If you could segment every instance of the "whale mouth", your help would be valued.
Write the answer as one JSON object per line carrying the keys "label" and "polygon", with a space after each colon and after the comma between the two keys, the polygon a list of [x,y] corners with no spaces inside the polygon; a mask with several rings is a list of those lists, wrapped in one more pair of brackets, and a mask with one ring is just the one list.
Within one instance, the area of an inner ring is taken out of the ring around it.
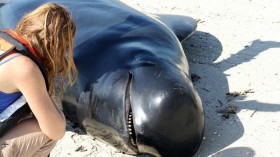
{"label": "whale mouth", "polygon": [[133,77],[131,72],[129,72],[129,75],[126,88],[125,97],[126,114],[126,117],[127,129],[129,137],[129,141],[136,150],[138,151],[137,145],[136,142],[136,135],[133,122],[133,117],[131,105],[130,96],[130,92],[132,77]]}

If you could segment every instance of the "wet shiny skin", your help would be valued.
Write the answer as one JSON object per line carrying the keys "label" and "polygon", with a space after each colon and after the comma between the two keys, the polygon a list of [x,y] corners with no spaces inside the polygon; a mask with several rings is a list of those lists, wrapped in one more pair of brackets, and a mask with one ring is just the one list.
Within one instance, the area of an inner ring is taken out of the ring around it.
{"label": "wet shiny skin", "polygon": [[[158,18],[170,25],[170,29],[164,24],[117,1],[106,1],[102,0],[90,1],[55,1],[68,7],[72,14],[77,25],[77,33],[75,37],[75,53],[74,57],[79,73],[78,81],[74,86],[68,87],[64,95],[63,108],[66,113],[73,121],[78,123],[84,130],[96,137],[104,140],[128,154],[150,154],[156,156],[191,156],[198,150],[203,136],[204,126],[204,115],[201,101],[190,80],[188,64],[186,57],[177,36],[182,40],[194,32],[197,23],[191,18],[179,19],[188,24],[176,29],[181,25],[174,21],[168,22],[168,18]],[[24,1],[15,0],[9,4],[4,5],[0,10],[0,28],[13,28],[24,12],[31,10],[40,5],[43,1],[29,0]],[[129,122],[129,115],[130,111],[132,116]],[[175,31],[177,37],[171,30]]]}

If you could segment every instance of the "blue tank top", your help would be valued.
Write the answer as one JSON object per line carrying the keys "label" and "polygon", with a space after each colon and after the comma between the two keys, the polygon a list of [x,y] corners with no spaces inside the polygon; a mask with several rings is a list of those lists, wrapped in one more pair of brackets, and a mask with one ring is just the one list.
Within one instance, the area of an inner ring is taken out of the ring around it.
{"label": "blue tank top", "polygon": [[0,91],[0,113],[4,111],[7,108],[19,98],[20,98],[22,94],[21,92],[9,93],[10,94],[6,93]]}
{"label": "blue tank top", "polygon": [[[5,93],[0,91],[0,113],[2,112],[18,99],[20,96],[21,98],[22,93],[21,92],[9,93]],[[23,56],[21,54],[17,54],[19,55],[16,55],[4,61],[0,62],[0,66],[1,65],[8,62],[9,61],[14,58],[19,56]]]}

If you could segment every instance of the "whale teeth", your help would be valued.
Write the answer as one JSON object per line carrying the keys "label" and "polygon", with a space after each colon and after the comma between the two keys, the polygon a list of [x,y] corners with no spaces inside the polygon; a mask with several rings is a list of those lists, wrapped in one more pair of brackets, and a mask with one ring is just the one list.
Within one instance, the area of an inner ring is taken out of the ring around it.
{"label": "whale teeth", "polygon": [[128,115],[127,125],[128,131],[129,136],[130,134],[130,139],[131,143],[133,146],[137,146],[136,143],[136,138],[135,131],[133,127],[133,117],[131,109]]}

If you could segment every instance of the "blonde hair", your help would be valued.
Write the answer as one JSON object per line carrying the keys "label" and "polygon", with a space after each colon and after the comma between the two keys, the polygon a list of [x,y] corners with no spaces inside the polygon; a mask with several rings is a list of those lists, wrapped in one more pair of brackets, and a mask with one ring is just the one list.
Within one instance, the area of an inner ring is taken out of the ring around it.
{"label": "blonde hair", "polygon": [[37,53],[40,61],[45,68],[47,73],[49,84],[49,94],[51,95],[55,93],[55,80],[57,75],[60,74],[60,94],[62,94],[64,90],[64,81],[67,76],[69,81],[71,85],[76,81],[77,77],[77,70],[74,63],[73,58],[73,38],[76,31],[76,27],[70,14],[65,7],[57,4],[51,3],[46,3],[37,8],[31,12],[27,14],[21,19],[16,27],[15,32],[22,37],[28,41],[32,47]]}

